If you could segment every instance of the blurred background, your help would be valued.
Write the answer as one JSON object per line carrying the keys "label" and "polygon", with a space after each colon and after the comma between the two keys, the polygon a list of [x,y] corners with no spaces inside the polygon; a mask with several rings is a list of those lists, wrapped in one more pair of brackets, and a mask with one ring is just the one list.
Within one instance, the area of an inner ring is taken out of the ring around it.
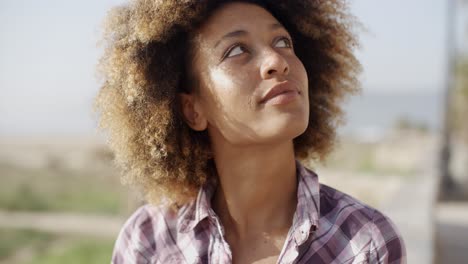
{"label": "blurred background", "polygon": [[[123,223],[141,202],[137,195],[119,183],[119,171],[112,165],[113,156],[105,144],[105,136],[96,132],[96,117],[92,115],[91,104],[99,86],[95,73],[95,66],[102,50],[96,46],[101,33],[100,25],[109,8],[125,1],[121,0],[81,1],[33,0],[1,0],[0,8],[0,263],[109,263],[114,241]],[[310,164],[317,172],[321,181],[350,194],[383,211],[396,223],[407,243],[408,263],[465,263],[468,256],[468,121],[468,1],[456,0],[349,0],[352,11],[368,30],[360,33],[363,48],[355,52],[365,68],[362,76],[363,92],[346,102],[347,124],[340,129],[340,144],[325,165]]]}

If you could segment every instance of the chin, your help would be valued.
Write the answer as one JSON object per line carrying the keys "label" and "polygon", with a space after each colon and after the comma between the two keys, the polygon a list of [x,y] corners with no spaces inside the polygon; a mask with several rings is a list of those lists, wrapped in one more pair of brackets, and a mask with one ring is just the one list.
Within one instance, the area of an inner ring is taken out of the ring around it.
{"label": "chin", "polygon": [[277,120],[273,120],[276,122],[271,123],[268,127],[268,131],[264,131],[267,137],[272,138],[278,140],[291,140],[299,136],[305,132],[307,128],[308,124],[308,117],[296,118],[299,116],[294,116],[294,118],[284,118]]}
{"label": "chin", "polygon": [[308,123],[301,123],[301,124],[291,125],[288,127],[288,131],[285,132],[285,134],[289,139],[293,139],[301,135],[306,131]]}
{"label": "chin", "polygon": [[268,113],[268,121],[264,124],[267,129],[273,134],[279,135],[283,138],[293,139],[305,132],[308,126],[309,120],[309,109],[308,105],[292,105],[289,107],[284,107],[276,109],[272,112]]}

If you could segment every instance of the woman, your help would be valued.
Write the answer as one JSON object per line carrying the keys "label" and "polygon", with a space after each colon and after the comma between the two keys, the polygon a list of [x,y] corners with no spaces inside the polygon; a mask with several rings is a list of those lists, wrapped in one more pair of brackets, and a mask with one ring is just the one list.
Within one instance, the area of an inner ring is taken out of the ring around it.
{"label": "woman", "polygon": [[405,263],[405,250],[403,242],[393,224],[385,215],[353,198],[318,182],[318,176],[300,163],[312,160],[323,160],[332,148],[335,138],[335,129],[341,118],[340,103],[344,96],[358,89],[357,75],[361,67],[351,52],[358,44],[352,32],[353,17],[347,13],[346,4],[342,0],[312,1],[199,1],[137,0],[114,9],[109,15],[106,26],[106,51],[101,61],[104,82],[95,103],[101,114],[101,126],[109,131],[110,141],[118,162],[125,172],[124,181],[138,187],[149,203],[141,207],[128,219],[117,239],[112,259],[114,263]]}

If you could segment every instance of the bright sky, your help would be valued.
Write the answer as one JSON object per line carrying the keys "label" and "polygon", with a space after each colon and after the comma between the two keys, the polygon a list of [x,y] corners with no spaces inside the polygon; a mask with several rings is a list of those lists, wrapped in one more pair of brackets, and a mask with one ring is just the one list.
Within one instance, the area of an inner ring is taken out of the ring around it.
{"label": "bright sky", "polygon": [[[99,36],[99,26],[109,7],[124,1],[112,0],[83,0],[79,1],[45,0],[40,1],[26,0],[1,0],[0,5],[0,86],[2,93],[0,100],[0,134],[73,134],[92,133],[95,125],[90,110],[92,99],[98,89],[98,85],[94,75],[94,69],[99,53],[95,45]],[[362,49],[356,53],[363,64],[365,72],[362,77],[365,90],[378,92],[435,91],[442,89],[444,75],[444,51],[445,0],[355,0],[350,2],[355,15],[366,25],[370,33],[362,35]]]}

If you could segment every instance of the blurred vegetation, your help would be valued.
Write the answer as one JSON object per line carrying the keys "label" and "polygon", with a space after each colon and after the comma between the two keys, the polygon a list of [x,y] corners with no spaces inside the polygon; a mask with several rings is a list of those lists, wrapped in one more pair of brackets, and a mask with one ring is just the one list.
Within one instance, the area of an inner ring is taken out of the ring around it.
{"label": "blurred vegetation", "polygon": [[[0,192],[0,211],[56,212],[85,214],[101,214],[118,217],[128,214],[129,209],[129,190],[121,185],[118,172],[112,165],[112,156],[106,148],[99,147],[88,149],[51,148],[45,145],[33,145],[21,151],[30,154],[23,159],[7,148],[0,149],[4,159],[0,159],[0,173],[1,177]],[[42,231],[23,229],[10,229],[0,228],[0,264],[6,263],[11,264],[19,263],[23,264],[86,263],[109,263],[115,239],[102,237],[98,234],[93,238],[68,234],[49,233]],[[44,163],[33,163],[43,159]],[[33,162],[27,157],[34,157]]]}
{"label": "blurred vegetation", "polygon": [[468,57],[465,56],[459,59],[457,64],[456,71],[456,83],[453,95],[452,102],[453,119],[452,121],[454,132],[458,138],[463,139],[468,145]]}
{"label": "blurred vegetation", "polygon": [[59,250],[49,250],[41,253],[29,264],[60,264],[64,263],[71,264],[80,264],[84,263],[89,264],[93,264],[110,263],[113,246],[113,241],[105,240],[86,240],[83,239],[75,241],[68,246]]}
{"label": "blurred vegetation", "polygon": [[53,169],[49,168],[37,169],[20,168],[9,164],[0,164],[0,171],[2,175],[2,183],[0,186],[0,209],[5,210],[50,211],[60,211],[90,213],[109,214],[115,215],[122,212],[127,196],[117,177],[111,177],[108,175],[97,175],[90,171],[77,171],[66,169]]}
{"label": "blurred vegetation", "polygon": [[13,264],[17,263],[40,264],[46,264],[65,263],[69,264],[82,263],[92,264],[95,263],[109,263],[111,256],[114,242],[111,240],[81,237],[68,237],[50,234],[31,230],[10,230],[0,229],[0,263],[6,263]]}
{"label": "blurred vegetation", "polygon": [[401,116],[395,121],[393,125],[393,129],[399,130],[402,131],[406,131],[410,130],[417,131],[424,133],[428,133],[429,132],[429,128],[427,124],[421,121],[416,121],[409,118],[405,116]]}
{"label": "blurred vegetation", "polygon": [[[390,144],[382,142],[365,142],[354,139],[348,138],[339,143],[336,149],[327,160],[326,167],[330,169],[334,169],[342,171],[362,173],[366,174],[372,177],[398,176],[409,177],[414,176],[418,170],[417,165],[417,161],[411,161],[411,160],[402,162],[391,157],[390,153],[394,153],[397,151],[395,156],[402,157],[398,151],[405,149],[399,146],[403,143]],[[419,130],[414,131],[409,130],[419,134]]]}
{"label": "blurred vegetation", "polygon": [[49,234],[35,231],[33,230],[12,230],[0,229],[0,261],[2,261],[10,256],[17,251],[22,248],[29,249],[34,251],[41,250],[45,247],[53,240],[53,236]]}

